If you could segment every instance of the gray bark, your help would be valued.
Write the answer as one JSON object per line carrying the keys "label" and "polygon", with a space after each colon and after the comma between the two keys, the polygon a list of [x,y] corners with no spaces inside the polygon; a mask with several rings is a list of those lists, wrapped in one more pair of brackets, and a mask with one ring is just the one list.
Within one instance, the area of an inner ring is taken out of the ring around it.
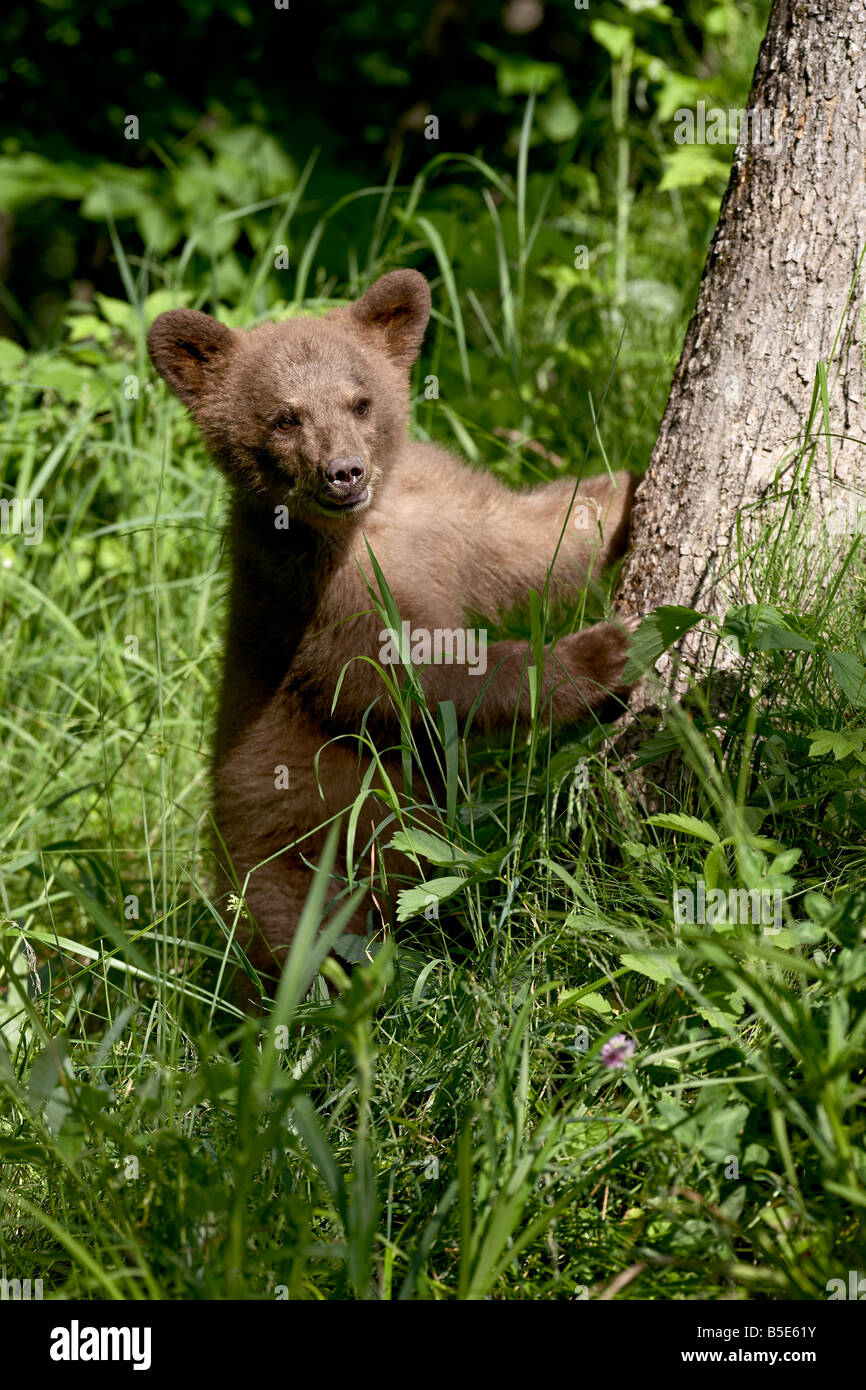
{"label": "gray bark", "polygon": [[[866,490],[861,296],[859,281],[849,302],[866,236],[866,0],[775,0],[753,80],[748,111],[765,113],[773,123],[774,143],[766,144],[751,122],[739,141],[698,298],[649,468],[635,499],[631,548],[619,585],[618,606],[624,613],[645,614],[658,604],[679,604],[715,613],[752,597],[727,570],[738,513],[747,533],[758,526],[778,469],[782,487],[792,478],[796,447],[806,427],[818,362],[830,363],[831,459],[828,463],[820,415],[817,424],[819,443],[810,480],[811,503],[825,514],[850,495],[845,488]],[[705,664],[709,647],[692,633],[681,647],[684,670]],[[670,656],[657,667],[663,682],[671,684]]]}

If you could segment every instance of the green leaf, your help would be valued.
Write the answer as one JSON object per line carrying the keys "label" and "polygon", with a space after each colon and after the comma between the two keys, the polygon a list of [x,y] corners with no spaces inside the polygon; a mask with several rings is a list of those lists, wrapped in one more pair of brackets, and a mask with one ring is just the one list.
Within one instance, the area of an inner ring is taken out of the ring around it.
{"label": "green leaf", "polygon": [[72,344],[89,339],[93,339],[97,342],[103,344],[110,343],[112,336],[110,325],[96,315],[84,313],[70,315],[65,321],[68,328],[68,343]]}
{"label": "green leaf", "polygon": [[0,338],[0,370],[4,371],[16,368],[26,359],[26,353],[20,345],[7,338]]}
{"label": "green leaf", "polygon": [[683,814],[676,813],[653,815],[647,818],[647,823],[666,829],[682,832],[702,839],[712,844],[720,843],[720,837],[712,825],[698,818]]}
{"label": "green leaf", "polygon": [[667,4],[659,3],[655,0],[624,0],[625,8],[632,13],[654,19],[661,23],[669,24],[673,22],[674,12]]}
{"label": "green leaf", "polygon": [[864,751],[864,740],[866,740],[866,728],[852,728],[840,731],[818,729],[811,732],[812,743],[809,748],[809,754],[812,758],[832,754],[837,762],[853,754],[862,761],[866,755]]}
{"label": "green leaf", "polygon": [[437,865],[444,866],[462,864],[468,867],[476,865],[479,861],[480,856],[453,845],[441,837],[422,829],[412,828],[399,831],[392,838],[390,846],[411,855],[417,856]]}
{"label": "green leaf", "polygon": [[628,658],[622,677],[627,683],[636,680],[652,666],[664,652],[706,616],[692,609],[675,605],[662,605],[643,619],[631,641]]}
{"label": "green leaf", "polygon": [[87,383],[98,385],[97,379],[91,369],[60,358],[49,360],[42,358],[38,364],[34,363],[32,375],[33,384],[40,389],[50,389],[66,394],[80,394],[83,386]]}
{"label": "green leaf", "polygon": [[112,298],[100,293],[96,293],[95,298],[98,307],[105,320],[110,324],[131,336],[134,334],[139,323],[138,313],[135,307],[125,301]]}
{"label": "green leaf", "polygon": [[757,806],[744,806],[740,808],[740,815],[747,829],[752,834],[756,836],[769,812],[768,808]]}
{"label": "green leaf", "polygon": [[397,920],[402,923],[414,917],[422,916],[431,905],[431,899],[441,902],[453,896],[466,886],[468,881],[466,877],[444,876],[408,889],[399,890],[398,897]]}
{"label": "green leaf", "polygon": [[562,143],[574,138],[580,126],[581,114],[577,106],[565,93],[553,95],[539,110],[538,115],[539,123],[546,137],[554,143]]}
{"label": "green leaf", "polygon": [[372,958],[383,949],[383,941],[370,937],[351,934],[345,934],[337,937],[333,944],[332,951],[342,960],[350,964],[368,964]]}
{"label": "green leaf", "polygon": [[734,1105],[727,1103],[718,1106],[706,1124],[701,1129],[699,1140],[699,1147],[704,1156],[716,1163],[723,1163],[730,1154],[736,1155],[738,1151],[738,1136],[748,1117],[750,1107],[745,1104]]}
{"label": "green leaf", "polygon": [[607,1015],[612,1013],[612,1007],[608,1000],[601,994],[592,990],[591,992],[583,994],[579,1001],[579,1007],[588,1009],[596,1013],[603,1015]]}
{"label": "green leaf", "polygon": [[164,256],[182,239],[182,226],[159,203],[153,202],[137,212],[136,221],[144,243],[153,255]]}
{"label": "green leaf", "polygon": [[158,315],[168,310],[187,305],[191,297],[191,292],[187,290],[175,289],[159,289],[154,291],[145,298],[143,305],[143,314],[145,323],[149,326]]}
{"label": "green leaf", "polygon": [[727,640],[727,645],[740,655],[750,649],[759,651],[780,650],[816,651],[816,644],[792,629],[783,615],[772,606],[761,604],[751,604],[728,611],[720,631]]}
{"label": "green leaf", "polygon": [[40,1110],[43,1103],[58,1085],[62,1085],[64,1076],[72,1078],[73,1073],[67,1058],[67,1042],[61,1035],[49,1040],[44,1050],[40,1051],[33,1059],[28,1080],[28,1096],[35,1110]]}
{"label": "green leaf", "polygon": [[562,79],[563,71],[559,64],[546,62],[517,54],[504,54],[485,44],[480,44],[476,50],[481,57],[495,65],[498,91],[501,96],[525,95],[545,92]]}
{"label": "green leaf", "polygon": [[838,907],[830,901],[823,895],[811,890],[805,894],[803,901],[804,908],[811,920],[822,927],[831,923],[838,914]]}
{"label": "green leaf", "polygon": [[663,158],[663,174],[658,186],[659,192],[667,192],[678,188],[700,186],[712,180],[727,179],[730,171],[729,163],[720,159],[705,146],[684,144]]}
{"label": "green leaf", "polygon": [[769,874],[784,874],[796,864],[801,857],[803,852],[801,848],[795,848],[784,851],[777,855],[770,865]]}
{"label": "green leaf", "polygon": [[866,668],[852,654],[843,652],[828,652],[828,659],[833,675],[840,689],[847,699],[859,707],[866,708]]}
{"label": "green leaf", "polygon": [[615,24],[605,20],[599,19],[590,22],[590,31],[593,38],[616,60],[621,59],[633,43],[634,34],[631,28],[625,25]]}
{"label": "green leaf", "polygon": [[623,954],[620,959],[621,966],[643,975],[660,984],[668,982],[675,978],[675,953],[659,951],[637,951]]}

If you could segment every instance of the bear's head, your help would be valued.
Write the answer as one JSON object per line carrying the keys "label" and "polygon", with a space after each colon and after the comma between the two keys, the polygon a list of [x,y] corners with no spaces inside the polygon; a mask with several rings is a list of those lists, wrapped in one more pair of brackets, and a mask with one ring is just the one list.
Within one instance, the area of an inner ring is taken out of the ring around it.
{"label": "bear's head", "polygon": [[418,353],[429,316],[431,300],[427,281],[417,271],[402,269],[382,276],[359,300],[317,318],[301,318],[235,331],[201,312],[181,308],[161,314],[149,329],[148,348],[156,369],[191,412],[214,459],[236,486],[289,508],[290,515],[318,528],[338,526],[370,507],[378,482],[405,440],[409,408],[409,370]]}

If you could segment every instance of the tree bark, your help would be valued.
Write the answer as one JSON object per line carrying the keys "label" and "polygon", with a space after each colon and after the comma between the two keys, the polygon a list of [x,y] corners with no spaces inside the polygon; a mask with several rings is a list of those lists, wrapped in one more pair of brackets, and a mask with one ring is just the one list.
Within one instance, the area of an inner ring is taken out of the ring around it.
{"label": "tree bark", "polygon": [[[661,604],[679,604],[718,614],[730,603],[751,600],[725,571],[737,522],[755,528],[778,471],[790,484],[797,442],[803,439],[819,362],[827,363],[831,413],[831,462],[821,441],[810,480],[811,500],[821,510],[866,474],[861,307],[859,282],[849,302],[866,236],[866,0],[775,0],[754,76],[748,109],[773,122],[773,144],[764,143],[758,120],[742,130],[699,294],[648,471],[636,495],[630,551],[619,584],[618,608],[638,616]],[[689,634],[680,645],[680,673],[704,668],[709,641]],[[673,683],[670,654],[657,667],[664,685]],[[823,423],[819,415],[816,431],[823,442]]]}

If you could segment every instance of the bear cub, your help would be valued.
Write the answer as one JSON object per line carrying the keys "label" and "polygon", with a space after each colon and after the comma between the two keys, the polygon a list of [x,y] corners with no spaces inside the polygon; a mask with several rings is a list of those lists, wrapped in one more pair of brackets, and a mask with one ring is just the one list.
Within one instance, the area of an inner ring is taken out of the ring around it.
{"label": "bear cub", "polygon": [[[154,367],[191,412],[209,452],[229,482],[230,601],[213,773],[214,818],[220,843],[231,862],[225,883],[240,885],[245,909],[241,940],[250,958],[265,974],[279,969],[293,935],[330,822],[356,800],[365,774],[357,737],[363,725],[391,748],[392,785],[402,787],[398,720],[375,663],[383,661],[382,622],[367,587],[379,592],[367,550],[370,545],[408,630],[444,635],[450,658],[415,667],[428,707],[452,700],[461,729],[483,689],[471,728],[487,734],[530,719],[527,643],[495,640],[485,649],[486,667],[452,658],[469,612],[495,616],[524,602],[531,587],[562,599],[624,550],[635,479],[624,473],[581,483],[565,478],[517,492],[439,447],[409,439],[410,369],[418,354],[431,309],[430,288],[421,273],[404,268],[384,275],[357,301],[324,314],[234,331],[203,313],[180,308],[157,317],[147,340]],[[539,699],[554,723],[575,722],[622,690],[630,626],[601,623],[562,639],[546,651]],[[364,825],[385,821],[390,813],[374,795],[367,795]],[[365,931],[368,902],[358,908],[348,930]],[[334,897],[346,888],[334,873]]]}

